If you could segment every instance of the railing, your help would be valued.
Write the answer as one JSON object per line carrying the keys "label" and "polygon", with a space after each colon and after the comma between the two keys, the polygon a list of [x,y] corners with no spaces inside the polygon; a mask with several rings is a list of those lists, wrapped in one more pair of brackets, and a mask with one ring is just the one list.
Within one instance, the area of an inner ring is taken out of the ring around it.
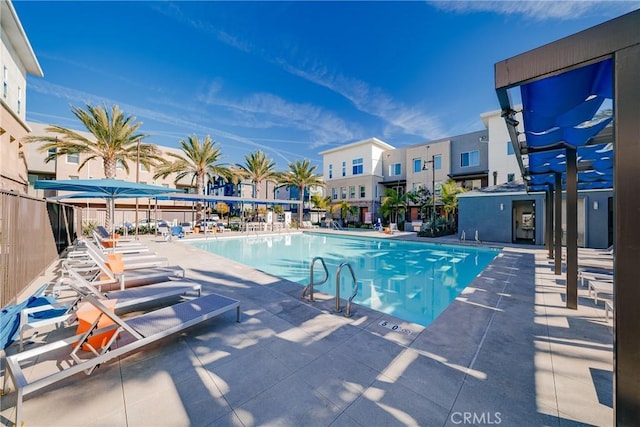
{"label": "railing", "polygon": [[[309,291],[309,301],[314,301],[314,286],[319,286],[327,282],[329,278],[329,273],[323,258],[321,257],[314,257],[310,265],[310,277],[309,284],[303,289],[302,296],[303,300]],[[325,278],[321,282],[315,283],[314,280],[314,265],[316,261],[320,261],[325,272]]]}
{"label": "railing", "polygon": [[339,230],[344,230],[342,226],[335,221],[331,221],[333,222],[330,222],[330,226],[332,229]]}
{"label": "railing", "polygon": [[70,245],[81,231],[80,215],[77,208],[56,202],[50,202],[25,195],[0,190],[0,306],[3,307],[16,301],[17,296],[53,262],[61,252]]}
{"label": "railing", "polygon": [[336,312],[341,312],[340,293],[340,286],[341,272],[342,268],[346,266],[349,270],[353,281],[353,290],[352,294],[348,300],[346,305],[345,312],[345,317],[350,317],[351,315],[350,308],[351,310],[351,303],[357,294],[358,288],[356,277],[353,269],[348,262],[342,262],[338,268],[336,274]]}

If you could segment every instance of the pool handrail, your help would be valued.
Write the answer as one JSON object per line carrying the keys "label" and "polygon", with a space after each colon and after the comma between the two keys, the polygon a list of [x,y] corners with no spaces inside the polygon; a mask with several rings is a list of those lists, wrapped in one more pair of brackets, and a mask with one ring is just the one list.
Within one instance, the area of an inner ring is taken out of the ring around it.
{"label": "pool handrail", "polygon": [[[329,273],[324,260],[322,257],[318,256],[312,259],[310,266],[310,277],[309,284],[303,288],[302,297],[304,299],[306,295],[307,291],[309,291],[309,301],[314,302],[314,286],[317,285],[319,286],[327,282],[329,278]],[[320,261],[325,272],[325,278],[322,282],[314,283],[314,265],[316,261]]]}
{"label": "pool handrail", "polygon": [[340,295],[340,284],[341,272],[342,268],[346,266],[349,270],[354,284],[353,288],[353,292],[346,304],[344,317],[351,317],[351,304],[353,299],[357,296],[358,288],[357,280],[353,269],[350,263],[345,261],[340,264],[336,272],[336,307],[335,311],[338,313],[341,312]]}

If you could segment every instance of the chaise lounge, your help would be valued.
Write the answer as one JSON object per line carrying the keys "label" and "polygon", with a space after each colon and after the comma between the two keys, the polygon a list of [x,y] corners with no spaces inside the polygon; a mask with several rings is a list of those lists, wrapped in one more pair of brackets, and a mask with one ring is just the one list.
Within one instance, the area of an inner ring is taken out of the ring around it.
{"label": "chaise lounge", "polygon": [[[231,310],[236,309],[236,322],[240,321],[240,301],[216,294],[211,294],[125,320],[110,311],[102,302],[90,295],[84,298],[100,312],[98,318],[85,333],[7,357],[3,388],[3,395],[9,391],[9,384],[13,384],[17,393],[16,400],[15,425],[21,425],[23,400],[25,396],[83,371],[89,376],[100,365],[114,359],[134,352],[145,346]],[[48,355],[63,349],[69,349],[69,357],[57,364],[57,372],[33,378],[41,361]],[[88,339],[92,336],[105,333],[114,333],[102,348],[94,348]],[[104,316],[112,321],[112,325],[99,329],[97,325]],[[118,345],[114,347],[115,339],[119,339]],[[90,350],[80,353],[84,347]]]}

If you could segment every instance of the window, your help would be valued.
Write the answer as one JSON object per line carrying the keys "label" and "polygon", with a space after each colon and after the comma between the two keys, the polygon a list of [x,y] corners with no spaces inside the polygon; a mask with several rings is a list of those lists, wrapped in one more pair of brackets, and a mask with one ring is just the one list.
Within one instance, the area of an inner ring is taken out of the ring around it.
{"label": "window", "polygon": [[338,198],[338,189],[336,188],[332,188],[332,200],[337,200]]}
{"label": "window", "polygon": [[333,169],[332,164],[329,164],[329,179],[332,179],[333,175]]}
{"label": "window", "polygon": [[145,165],[141,163],[140,166],[140,171],[146,172],[150,171],[149,170],[146,165]]}
{"label": "window", "polygon": [[366,193],[365,186],[359,186],[359,190],[360,198],[364,198],[366,197]]}
{"label": "window", "polygon": [[355,175],[362,175],[363,173],[363,158],[357,158],[359,159],[354,159],[352,162],[352,174]]}
{"label": "window", "polygon": [[20,87],[18,87],[17,106],[17,113],[20,113],[21,111],[22,90],[22,88]]}
{"label": "window", "polygon": [[508,174],[507,175],[507,182],[513,182],[515,179],[515,175],[514,173],[510,173]]}
{"label": "window", "polygon": [[420,159],[413,159],[413,169],[414,173],[418,173],[419,172],[422,170],[422,160]]}
{"label": "window", "polygon": [[442,155],[437,155],[433,157],[434,165],[434,170],[441,170],[442,168]]}
{"label": "window", "polygon": [[478,166],[479,164],[479,152],[480,151],[477,150],[473,151],[461,153],[461,167]]}
{"label": "window", "polygon": [[169,184],[162,184],[162,187],[167,188],[169,188]]}
{"label": "window", "polygon": [[79,178],[79,176],[71,176],[70,174],[69,179],[72,180],[78,180]]}
{"label": "window", "polygon": [[50,148],[49,150],[48,148],[47,154],[50,155],[54,155],[57,151],[57,149],[55,148]]}
{"label": "window", "polygon": [[346,199],[347,197],[347,188],[345,187],[341,187],[340,190],[341,199]]}
{"label": "window", "polygon": [[68,154],[67,155],[67,163],[72,164],[79,164],[79,154],[77,153],[70,153]]}
{"label": "window", "polygon": [[355,187],[355,186],[350,186],[349,189],[349,198],[354,200],[356,192]]}
{"label": "window", "polygon": [[507,142],[507,155],[513,155],[515,154],[512,143],[511,142]]}
{"label": "window", "polygon": [[389,176],[397,176],[401,175],[401,165],[400,163],[397,163],[389,165]]}
{"label": "window", "polygon": [[117,160],[116,163],[116,168],[119,169],[124,169],[124,165],[122,161],[123,160]]}
{"label": "window", "polygon": [[342,163],[342,176],[345,177],[346,175],[346,163],[344,160]]}
{"label": "window", "polygon": [[7,97],[8,85],[8,70],[6,66],[4,66],[3,71],[3,97],[5,98]]}

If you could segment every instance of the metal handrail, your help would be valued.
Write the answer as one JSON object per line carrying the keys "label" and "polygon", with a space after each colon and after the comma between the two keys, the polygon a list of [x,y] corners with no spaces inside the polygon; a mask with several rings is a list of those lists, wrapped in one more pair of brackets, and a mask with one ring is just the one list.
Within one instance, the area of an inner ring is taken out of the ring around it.
{"label": "metal handrail", "polygon": [[345,317],[350,317],[351,315],[350,309],[352,300],[354,299],[357,294],[358,288],[356,277],[353,269],[351,265],[347,262],[342,262],[338,268],[336,274],[336,312],[341,312],[340,295],[340,277],[342,268],[346,266],[349,270],[353,281],[353,292],[346,305],[345,312]]}
{"label": "metal handrail", "polygon": [[[309,301],[314,301],[314,286],[317,285],[319,286],[327,282],[329,278],[329,273],[323,258],[318,256],[313,258],[310,267],[310,280],[308,285],[304,287],[302,294],[302,298],[304,299],[306,295],[307,291],[309,291]],[[320,261],[325,272],[325,277],[323,281],[318,283],[314,283],[314,265],[316,261]]]}

